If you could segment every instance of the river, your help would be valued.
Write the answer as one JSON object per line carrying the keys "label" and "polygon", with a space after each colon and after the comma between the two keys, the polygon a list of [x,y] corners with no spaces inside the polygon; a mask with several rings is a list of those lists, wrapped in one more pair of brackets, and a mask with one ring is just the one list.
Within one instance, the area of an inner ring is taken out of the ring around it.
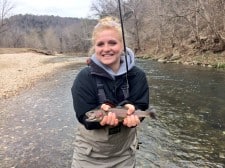
{"label": "river", "polygon": [[140,135],[143,148],[140,148],[139,155],[140,163],[141,167],[192,167],[200,168],[201,167],[217,167],[221,168],[225,166],[225,75],[224,71],[199,67],[170,64],[162,64],[145,60],[143,61],[139,61],[139,65],[147,72],[151,95],[151,105],[155,106],[158,112],[158,121],[146,121],[141,128]]}
{"label": "river", "polygon": [[[221,168],[225,166],[225,96],[225,75],[223,71],[212,69],[172,64],[163,64],[146,60],[138,60],[137,64],[144,69],[147,75],[151,94],[150,100],[150,104],[156,108],[158,119],[156,120],[146,118],[138,128],[138,133],[140,144],[137,154],[137,167],[144,168],[154,167],[171,168],[177,167],[204,168],[209,167]],[[70,91],[75,76],[84,65],[74,65],[61,70],[60,72],[42,80],[30,89],[25,90],[19,95],[9,99],[0,102],[1,113],[0,126],[0,167],[3,168],[63,168],[70,167],[73,150],[73,141],[76,124]]]}

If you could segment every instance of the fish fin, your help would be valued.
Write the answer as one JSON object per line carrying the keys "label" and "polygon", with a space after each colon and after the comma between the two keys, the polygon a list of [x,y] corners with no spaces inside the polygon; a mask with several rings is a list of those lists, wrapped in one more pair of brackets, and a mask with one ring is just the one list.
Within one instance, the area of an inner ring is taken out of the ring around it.
{"label": "fish fin", "polygon": [[149,114],[152,119],[157,119],[156,111],[155,108],[152,107],[149,109],[150,113]]}

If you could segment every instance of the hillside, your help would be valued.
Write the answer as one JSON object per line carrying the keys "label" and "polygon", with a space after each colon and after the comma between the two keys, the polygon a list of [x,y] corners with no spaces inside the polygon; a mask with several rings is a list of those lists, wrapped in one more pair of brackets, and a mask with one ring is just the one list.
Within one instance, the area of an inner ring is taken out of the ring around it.
{"label": "hillside", "polygon": [[65,17],[51,16],[44,16],[30,15],[15,15],[8,18],[4,20],[4,26],[0,26],[0,47],[5,48],[33,48],[55,52],[63,53],[70,52],[83,52],[88,50],[90,46],[90,41],[89,41],[92,29],[96,22],[95,20],[87,19],[69,18]]}

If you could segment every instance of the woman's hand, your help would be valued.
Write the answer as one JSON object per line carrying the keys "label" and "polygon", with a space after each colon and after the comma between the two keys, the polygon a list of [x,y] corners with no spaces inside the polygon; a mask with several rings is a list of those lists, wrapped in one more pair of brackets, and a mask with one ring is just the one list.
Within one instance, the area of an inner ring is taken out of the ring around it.
{"label": "woman's hand", "polygon": [[[135,110],[135,109],[134,105],[130,104],[127,104],[123,107],[127,108],[127,114],[128,116],[124,119],[123,124],[124,125],[128,127],[132,127],[136,126],[140,124],[140,121],[137,115],[133,115],[133,114]],[[104,116],[101,122],[100,121],[100,125],[104,126],[107,125],[113,126],[117,126],[119,122],[115,114],[111,112],[109,112],[107,116]],[[101,107],[101,109],[105,111],[109,111],[109,110],[111,107],[110,105],[106,104],[102,104]]]}
{"label": "woman's hand", "polygon": [[131,104],[125,104],[124,106],[127,110],[127,114],[130,115],[134,113],[135,111],[135,106]]}
{"label": "woman's hand", "polygon": [[140,121],[137,115],[132,115],[134,114],[128,116],[124,119],[123,124],[124,125],[128,127],[132,127],[136,126],[140,124]]}
{"label": "woman's hand", "polygon": [[105,111],[107,111],[112,107],[110,105],[106,104],[102,104],[100,108],[101,109]]}
{"label": "woman's hand", "polygon": [[[101,122],[100,121],[100,125],[104,126],[107,125],[113,126],[117,126],[119,122],[117,118],[116,117],[115,113],[109,112],[107,116],[104,116]],[[107,104],[102,104],[101,107],[102,110],[107,111],[111,108],[111,106]]]}
{"label": "woman's hand", "polygon": [[137,115],[133,115],[133,114],[135,111],[135,106],[131,104],[125,104],[125,108],[127,108],[127,114],[128,116],[124,119],[123,124],[124,125],[128,127],[132,127],[136,126],[140,124],[140,121]]}

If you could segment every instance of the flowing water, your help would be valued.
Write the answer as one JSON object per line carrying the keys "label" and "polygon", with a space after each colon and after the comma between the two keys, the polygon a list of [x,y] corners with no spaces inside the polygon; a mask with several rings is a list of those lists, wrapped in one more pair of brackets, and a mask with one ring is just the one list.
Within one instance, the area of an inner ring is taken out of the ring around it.
{"label": "flowing water", "polygon": [[225,72],[217,70],[198,67],[193,67],[181,65],[167,64],[160,64],[155,62],[139,61],[139,65],[144,68],[147,73],[151,94],[151,100],[150,104],[155,106],[158,112],[158,120],[156,121],[149,120],[144,122],[140,130],[140,140],[142,143],[139,152],[139,163],[140,167],[192,167],[200,168],[198,167],[225,167]]}
{"label": "flowing water", "polygon": [[[175,168],[173,167],[202,168],[221,168],[225,166],[225,72],[211,69],[170,64],[161,64],[156,62],[139,60],[137,64],[146,71],[148,78],[151,93],[150,104],[156,108],[159,120],[145,119],[139,127],[138,133],[140,145],[137,155],[137,167],[143,168],[156,167]],[[75,76],[84,65],[74,65],[37,83],[33,88],[24,91],[19,95],[14,97],[0,102],[0,168],[63,168],[70,167],[73,151],[73,146],[74,132],[76,124],[70,91]]]}

